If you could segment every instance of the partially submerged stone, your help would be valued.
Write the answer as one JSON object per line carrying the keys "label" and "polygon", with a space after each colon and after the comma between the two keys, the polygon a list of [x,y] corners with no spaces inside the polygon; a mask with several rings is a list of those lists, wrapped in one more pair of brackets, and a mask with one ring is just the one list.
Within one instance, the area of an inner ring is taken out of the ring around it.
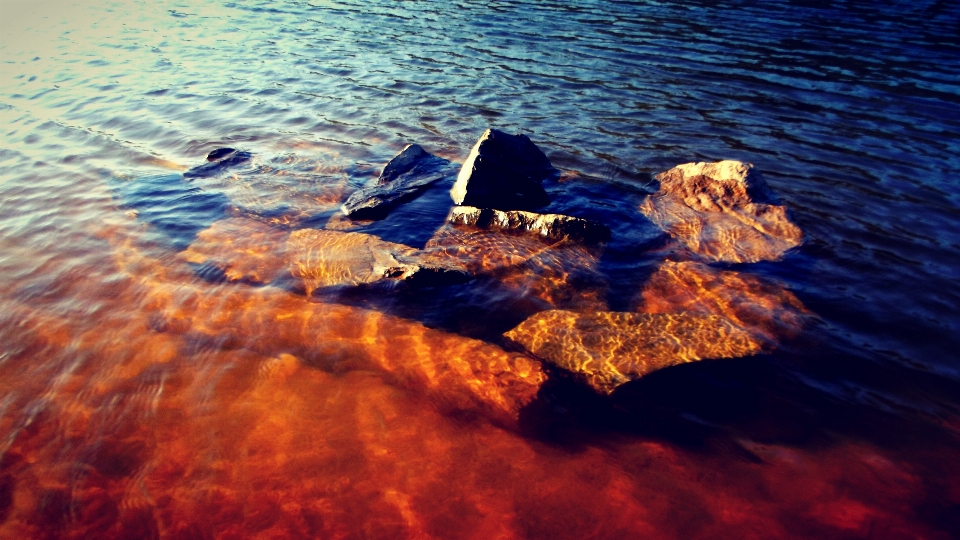
{"label": "partially submerged stone", "polygon": [[661,189],[644,201],[640,208],[647,217],[695,253],[709,260],[737,263],[744,263],[778,259],[788,250],[801,244],[803,237],[801,230],[790,221],[786,207],[774,204],[773,197],[761,175],[752,165],[736,161],[723,161],[715,163],[690,163],[681,165],[657,175]]}
{"label": "partially submerged stone", "polygon": [[252,154],[246,151],[229,148],[219,148],[210,152],[207,156],[207,163],[191,168],[182,175],[186,178],[201,178],[211,176],[218,174],[226,168],[247,162],[252,158]]}
{"label": "partially submerged stone", "polygon": [[489,129],[478,140],[461,168],[455,184],[450,192],[455,204],[506,210],[523,209],[534,209],[549,204],[549,198],[541,185],[544,180],[555,174],[555,170],[544,153],[525,134],[510,135],[499,130]]}
{"label": "partially submerged stone", "polygon": [[578,375],[600,393],[609,394],[618,386],[658,370],[680,364],[709,359],[734,358],[755,354],[761,351],[761,344],[750,334],[721,317],[712,315],[609,312],[576,313],[568,311],[553,310],[537,313],[503,335],[523,346],[536,356]]}
{"label": "partially submerged stone", "polygon": [[408,146],[390,161],[383,169],[376,185],[356,191],[341,206],[342,213],[352,219],[381,219],[387,215],[392,208],[404,201],[414,197],[432,184],[442,179],[452,177],[455,171],[450,161],[430,154],[418,145],[414,144]]}
{"label": "partially submerged stone", "polygon": [[810,315],[799,299],[782,286],[753,275],[730,271],[719,271],[701,263],[666,261],[649,278],[642,292],[638,311],[646,313],[686,313],[696,315],[714,315],[729,321],[766,345],[772,347],[783,341],[797,336]]}
{"label": "partially submerged stone", "polygon": [[518,302],[535,298],[541,310],[545,307],[578,310],[605,309],[606,282],[598,270],[601,248],[565,239],[559,240],[530,235],[505,234],[485,229],[447,224],[439,229],[422,250],[422,260],[462,268],[473,276],[488,276],[496,281],[486,293],[502,302]]}
{"label": "partially submerged stone", "polygon": [[390,280],[395,281],[412,281],[417,284],[427,285],[467,279],[469,277],[463,269],[438,260],[421,260],[418,250],[404,245],[385,241],[375,236],[361,233],[314,229],[301,229],[290,234],[287,245],[290,256],[290,270],[293,277],[302,279],[307,296],[317,289],[336,286],[352,286]]}
{"label": "partially submerged stone", "polygon": [[606,226],[598,222],[581,218],[557,214],[542,214],[526,211],[508,211],[486,208],[482,209],[470,206],[457,206],[452,208],[448,217],[448,222],[457,225],[468,225],[487,229],[520,232],[529,232],[545,238],[557,240],[567,239],[588,244],[594,244],[610,241],[610,231]]}
{"label": "partially submerged stone", "polygon": [[266,284],[274,281],[288,273],[288,258],[286,243],[289,231],[277,228],[255,220],[244,218],[232,218],[215,222],[207,229],[199,233],[196,239],[187,249],[179,254],[182,259],[190,263],[213,266],[221,270],[228,281],[234,282],[239,281],[258,284]]}

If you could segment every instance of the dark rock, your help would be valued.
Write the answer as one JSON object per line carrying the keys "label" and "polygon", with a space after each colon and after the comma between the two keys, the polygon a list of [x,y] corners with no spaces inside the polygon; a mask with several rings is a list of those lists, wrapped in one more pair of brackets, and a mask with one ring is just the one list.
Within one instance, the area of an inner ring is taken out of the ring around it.
{"label": "dark rock", "polygon": [[192,168],[182,175],[186,178],[202,178],[216,175],[226,168],[240,164],[248,161],[252,158],[252,154],[246,151],[229,148],[221,148],[211,151],[207,156],[208,163]]}
{"label": "dark rock", "polygon": [[542,207],[549,203],[549,198],[542,186],[542,182],[556,173],[545,154],[524,134],[512,135],[488,128],[476,143],[462,167],[450,195],[456,204],[505,210],[524,210]]}
{"label": "dark rock", "polygon": [[385,165],[376,185],[356,191],[341,205],[341,212],[352,219],[367,220],[384,218],[397,205],[418,195],[428,186],[442,179],[452,177],[455,171],[450,161],[430,154],[418,145],[412,143]]}
{"label": "dark rock", "polygon": [[736,161],[723,161],[715,163],[687,163],[657,175],[660,185],[659,191],[645,200],[639,209],[652,221],[695,253],[710,261],[741,263],[778,259],[788,250],[801,244],[803,239],[802,231],[790,221],[786,207],[777,205],[762,176],[752,165]]}
{"label": "dark rock", "polygon": [[493,209],[484,209],[468,206],[458,206],[451,209],[447,222],[457,225],[465,225],[494,230],[504,230],[533,233],[542,237],[559,240],[567,239],[588,244],[594,244],[610,241],[610,230],[604,225],[595,221],[570,216],[555,214],[541,214],[525,211],[505,211]]}

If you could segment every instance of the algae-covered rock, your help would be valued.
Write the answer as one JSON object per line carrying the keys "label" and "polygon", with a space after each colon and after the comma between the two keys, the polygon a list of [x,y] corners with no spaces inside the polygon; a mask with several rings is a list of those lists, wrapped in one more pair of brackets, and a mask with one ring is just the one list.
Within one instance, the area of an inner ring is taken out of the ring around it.
{"label": "algae-covered rock", "polygon": [[506,337],[522,345],[536,356],[578,375],[598,392],[608,394],[618,386],[658,370],[680,364],[709,359],[734,358],[755,354],[761,351],[761,343],[747,332],[719,316],[688,314],[655,314],[616,312],[594,312],[580,313],[558,310],[537,313],[506,333]]}
{"label": "algae-covered rock", "polygon": [[801,244],[803,237],[801,230],[790,221],[786,207],[774,204],[774,199],[761,174],[752,165],[736,161],[722,161],[715,163],[691,163],[680,165],[658,175],[661,189],[644,201],[640,208],[647,217],[695,253],[711,261],[745,263],[778,259],[788,250]]}

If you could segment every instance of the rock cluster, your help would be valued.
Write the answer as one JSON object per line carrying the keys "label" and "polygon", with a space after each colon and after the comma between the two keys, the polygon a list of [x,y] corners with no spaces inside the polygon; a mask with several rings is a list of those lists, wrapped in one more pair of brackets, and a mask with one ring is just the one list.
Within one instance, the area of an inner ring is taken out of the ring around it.
{"label": "rock cluster", "polygon": [[[802,235],[752,165],[731,161],[684,164],[657,175],[661,188],[642,203],[639,210],[685,247],[676,253],[695,260],[663,262],[638,293],[633,311],[610,311],[607,296],[610,292],[599,263],[612,232],[603,223],[571,216],[530,211],[550,203],[542,183],[556,172],[545,155],[526,137],[488,129],[474,146],[455,179],[456,166],[412,143],[384,166],[376,184],[352,193],[326,228],[284,228],[268,220],[235,217],[215,222],[178,256],[191,264],[217,268],[228,281],[276,285],[268,290],[291,289],[313,297],[315,291],[366,286],[435,286],[483,282],[488,303],[501,303],[521,314],[517,325],[503,336],[526,351],[526,355],[511,354],[492,344],[448,334],[383,314],[335,305],[305,303],[286,293],[235,293],[238,308],[228,316],[212,312],[235,300],[200,297],[197,302],[164,307],[165,327],[189,326],[189,331],[223,335],[265,354],[293,353],[305,361],[331,367],[340,357],[365,358],[378,369],[431,392],[455,408],[485,407],[512,419],[532,400],[545,377],[536,359],[571,372],[599,393],[609,394],[622,384],[673,365],[709,359],[736,358],[770,350],[799,333],[809,314],[797,298],[779,285],[748,274],[714,269],[700,261],[742,263],[776,259],[802,242]],[[392,209],[443,180],[452,181],[452,205],[446,220],[420,249],[372,235],[348,230],[387,216]],[[223,148],[208,155],[209,164],[187,171],[195,178],[251,158],[248,153]]]}

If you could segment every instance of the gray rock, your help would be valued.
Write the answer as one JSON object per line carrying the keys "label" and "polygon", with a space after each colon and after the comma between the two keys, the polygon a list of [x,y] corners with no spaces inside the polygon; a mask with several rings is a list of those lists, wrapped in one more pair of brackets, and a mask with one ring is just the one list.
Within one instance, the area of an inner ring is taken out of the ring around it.
{"label": "gray rock", "polygon": [[397,205],[418,195],[428,186],[442,179],[452,177],[455,171],[451,161],[430,154],[418,145],[413,144],[408,146],[385,165],[376,185],[356,191],[341,205],[341,212],[352,219],[382,219]]}
{"label": "gray rock", "polygon": [[512,135],[489,128],[478,140],[461,168],[455,184],[451,191],[451,196],[456,204],[505,210],[527,210],[545,206],[550,201],[542,186],[542,182],[556,173],[545,154],[524,134]]}
{"label": "gray rock", "polygon": [[452,208],[447,220],[454,225],[466,225],[495,230],[505,230],[533,233],[542,237],[559,240],[568,239],[587,244],[594,244],[610,241],[610,230],[603,224],[592,220],[557,214],[541,214],[525,211],[506,211],[486,208],[482,209],[470,206],[458,206]]}
{"label": "gray rock", "polygon": [[211,151],[207,156],[208,163],[190,169],[182,175],[186,178],[202,178],[216,175],[226,168],[246,162],[252,158],[252,154],[246,151],[229,148],[221,148]]}

